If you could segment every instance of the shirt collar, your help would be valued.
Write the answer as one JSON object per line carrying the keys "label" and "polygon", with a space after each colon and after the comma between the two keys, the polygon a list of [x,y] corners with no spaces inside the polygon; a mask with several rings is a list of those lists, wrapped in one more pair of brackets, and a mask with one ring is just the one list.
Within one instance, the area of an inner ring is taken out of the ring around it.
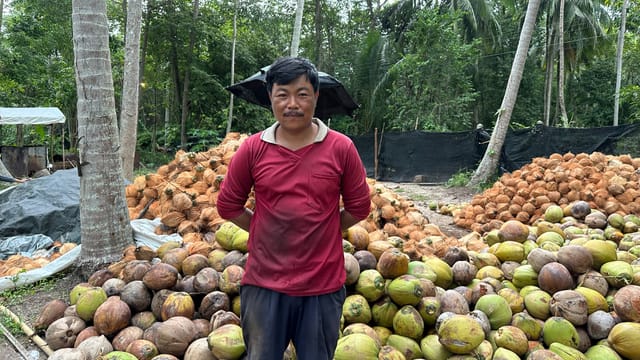
{"label": "shirt collar", "polygon": [[[263,131],[261,136],[261,140],[269,143],[276,144],[275,136],[276,130],[280,123],[276,122],[268,128]],[[318,131],[315,138],[314,137],[314,142],[322,142],[326,138],[329,129],[321,120],[317,118],[313,118],[312,121],[318,125]]]}

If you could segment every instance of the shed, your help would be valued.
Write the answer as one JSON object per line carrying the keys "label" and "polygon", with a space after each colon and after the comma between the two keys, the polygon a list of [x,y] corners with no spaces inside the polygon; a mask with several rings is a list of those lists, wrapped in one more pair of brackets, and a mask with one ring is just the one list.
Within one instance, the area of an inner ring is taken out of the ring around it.
{"label": "shed", "polygon": [[[46,146],[0,146],[0,152],[2,155],[2,161],[11,174],[16,177],[30,176],[34,172],[46,168],[49,163]],[[0,107],[0,125],[51,125],[60,123],[64,123],[66,119],[63,113],[56,107]]]}

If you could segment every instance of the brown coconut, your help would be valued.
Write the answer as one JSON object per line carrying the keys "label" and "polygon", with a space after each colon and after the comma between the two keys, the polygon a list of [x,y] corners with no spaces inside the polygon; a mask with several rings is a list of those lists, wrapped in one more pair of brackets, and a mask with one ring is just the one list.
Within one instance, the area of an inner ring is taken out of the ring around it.
{"label": "brown coconut", "polygon": [[54,321],[47,329],[45,335],[45,339],[51,349],[55,350],[63,348],[68,348],[74,346],[77,335],[87,326],[81,318],[74,316],[67,316]]}
{"label": "brown coconut", "polygon": [[381,275],[386,279],[393,279],[407,273],[410,260],[409,256],[405,254],[397,248],[392,248],[384,251],[380,256],[376,268]]}
{"label": "brown coconut", "polygon": [[212,331],[222,326],[227,324],[231,324],[240,325],[240,318],[234,313],[231,311],[219,310],[211,316],[210,322],[210,326],[209,330]]}
{"label": "brown coconut", "polygon": [[157,263],[152,265],[148,272],[143,276],[142,281],[149,289],[154,290],[169,289],[176,285],[179,275],[178,270],[173,266],[169,264],[165,263]]}
{"label": "brown coconut", "polygon": [[58,299],[54,299],[45,304],[37,318],[34,323],[34,329],[39,330],[47,329],[51,323],[63,317],[66,309],[68,307],[67,303],[62,300]]}
{"label": "brown coconut", "polygon": [[209,348],[208,342],[206,337],[202,337],[197,339],[190,344],[186,351],[184,356],[184,360],[217,360]]}
{"label": "brown coconut", "polygon": [[166,289],[162,289],[154,293],[151,304],[151,311],[155,315],[156,319],[162,319],[161,312],[162,306],[164,302],[169,295],[175,291]]}
{"label": "brown coconut", "polygon": [[120,299],[129,305],[129,306],[134,313],[137,313],[148,309],[151,303],[152,295],[148,288],[145,286],[143,282],[139,280],[135,280],[125,285],[120,294]]}
{"label": "brown coconut", "polygon": [[218,285],[219,274],[216,270],[211,267],[205,267],[198,272],[194,277],[193,282],[193,287],[194,291],[198,293],[202,293],[206,294],[217,289]]}
{"label": "brown coconut", "polygon": [[593,259],[591,252],[585,247],[577,245],[567,245],[560,248],[557,253],[557,261],[566,267],[573,275],[577,275],[585,273],[592,269]]}
{"label": "brown coconut", "polygon": [[104,283],[107,280],[115,277],[115,276],[110,270],[106,269],[102,269],[95,271],[89,278],[87,282],[93,286],[101,287]]}
{"label": "brown coconut", "polygon": [[113,278],[105,281],[102,286],[103,289],[107,295],[108,296],[119,295],[122,290],[126,284],[127,283],[123,280],[118,278]]}
{"label": "brown coconut", "polygon": [[178,248],[171,249],[166,252],[162,258],[162,263],[165,263],[171,265],[175,268],[180,272],[182,271],[182,264],[185,259],[190,255],[188,250],[182,246]]}
{"label": "brown coconut", "polygon": [[94,326],[89,326],[84,329],[76,336],[76,340],[74,344],[74,347],[78,347],[78,345],[82,343],[85,340],[91,337],[98,336],[100,335],[97,331]]}
{"label": "brown coconut", "polygon": [[112,344],[115,350],[120,351],[125,351],[131,342],[143,338],[144,331],[142,329],[135,326],[128,326],[117,333],[112,340]]}
{"label": "brown coconut", "polygon": [[184,276],[191,275],[195,275],[204,268],[209,266],[208,259],[207,257],[201,254],[193,254],[184,259],[182,263],[182,272]]}
{"label": "brown coconut", "polygon": [[120,278],[127,283],[137,280],[141,280],[146,273],[151,267],[151,263],[149,261],[141,260],[134,260],[127,263],[120,274]]}
{"label": "brown coconut", "polygon": [[206,319],[210,319],[214,313],[220,310],[230,310],[231,306],[231,302],[228,294],[222,291],[212,291],[203,297],[203,298],[198,309],[198,311],[201,317]]}
{"label": "brown coconut", "polygon": [[98,333],[108,336],[113,335],[125,328],[129,324],[131,317],[131,311],[128,305],[117,296],[111,296],[97,308],[93,318],[94,325]]}
{"label": "brown coconut", "polygon": [[618,290],[615,294],[613,300],[613,307],[622,321],[636,322],[640,322],[640,286],[636,285],[626,285]]}
{"label": "brown coconut", "polygon": [[155,359],[158,354],[158,350],[155,344],[149,340],[141,339],[136,339],[130,343],[127,347],[125,351],[128,353],[132,354],[138,359],[144,360],[149,359]]}
{"label": "brown coconut", "polygon": [[145,311],[139,312],[134,315],[131,320],[131,324],[145,330],[158,320],[155,316],[152,311],[148,310],[150,311]]}
{"label": "brown coconut", "polygon": [[85,353],[88,359],[97,359],[101,356],[113,351],[113,347],[110,341],[103,335],[97,335],[87,338],[86,340],[75,346],[77,348]]}
{"label": "brown coconut", "polygon": [[193,340],[196,333],[195,327],[190,319],[180,316],[175,316],[161,323],[158,328],[155,338],[157,338],[155,342],[160,353],[164,353],[180,357],[182,357],[189,345]]}
{"label": "brown coconut", "polygon": [[230,295],[234,295],[239,293],[240,282],[244,274],[244,269],[237,265],[230,265],[223,270],[219,280],[219,288],[224,292]]}
{"label": "brown coconut", "polygon": [[557,262],[553,262],[546,264],[541,268],[537,278],[538,286],[543,290],[552,295],[558,291],[572,289],[574,286],[574,282],[571,274],[565,266]]}

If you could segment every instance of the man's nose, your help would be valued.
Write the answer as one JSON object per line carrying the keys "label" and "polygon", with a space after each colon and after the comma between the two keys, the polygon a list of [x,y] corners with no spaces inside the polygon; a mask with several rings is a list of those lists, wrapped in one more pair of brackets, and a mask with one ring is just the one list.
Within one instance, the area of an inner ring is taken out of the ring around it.
{"label": "man's nose", "polygon": [[295,95],[292,95],[287,97],[287,101],[286,104],[287,108],[298,108],[298,103],[297,99]]}

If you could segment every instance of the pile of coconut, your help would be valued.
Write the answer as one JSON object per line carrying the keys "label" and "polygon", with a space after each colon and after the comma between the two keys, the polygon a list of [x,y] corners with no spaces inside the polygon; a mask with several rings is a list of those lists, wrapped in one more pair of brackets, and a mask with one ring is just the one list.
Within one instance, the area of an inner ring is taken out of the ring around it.
{"label": "pile of coconut", "polygon": [[[160,218],[161,224],[156,229],[156,234],[166,234],[179,233],[185,243],[201,242],[210,243],[216,230],[224,221],[216,211],[216,203],[221,184],[224,179],[230,160],[247,136],[239,133],[229,133],[219,145],[204,152],[192,152],[178,151],[172,161],[159,167],[156,173],[138,176],[126,189],[126,198],[131,219],[143,218],[150,219]],[[425,255],[435,254],[442,255],[450,246],[458,246],[467,241],[446,235],[436,225],[432,224],[412,202],[372,179],[368,179],[371,198],[371,212],[368,218],[362,221],[347,234],[362,248],[367,248],[369,243],[394,237],[401,241],[401,248],[413,258],[418,259]],[[253,210],[254,199],[251,194],[245,206]]]}
{"label": "pile of coconut", "polygon": [[639,180],[640,158],[633,158],[628,155],[613,156],[595,152],[590,154],[582,153],[553,154],[548,157],[533,158],[532,162],[513,172],[503,174],[493,186],[472,199],[471,203],[464,207],[453,211],[454,221],[457,225],[481,233],[499,228],[505,221],[514,219],[527,224],[533,224],[542,217],[547,207],[553,204],[563,207],[578,201],[586,201],[592,209],[601,211],[607,215],[615,213],[624,214],[640,214],[640,184]]}

